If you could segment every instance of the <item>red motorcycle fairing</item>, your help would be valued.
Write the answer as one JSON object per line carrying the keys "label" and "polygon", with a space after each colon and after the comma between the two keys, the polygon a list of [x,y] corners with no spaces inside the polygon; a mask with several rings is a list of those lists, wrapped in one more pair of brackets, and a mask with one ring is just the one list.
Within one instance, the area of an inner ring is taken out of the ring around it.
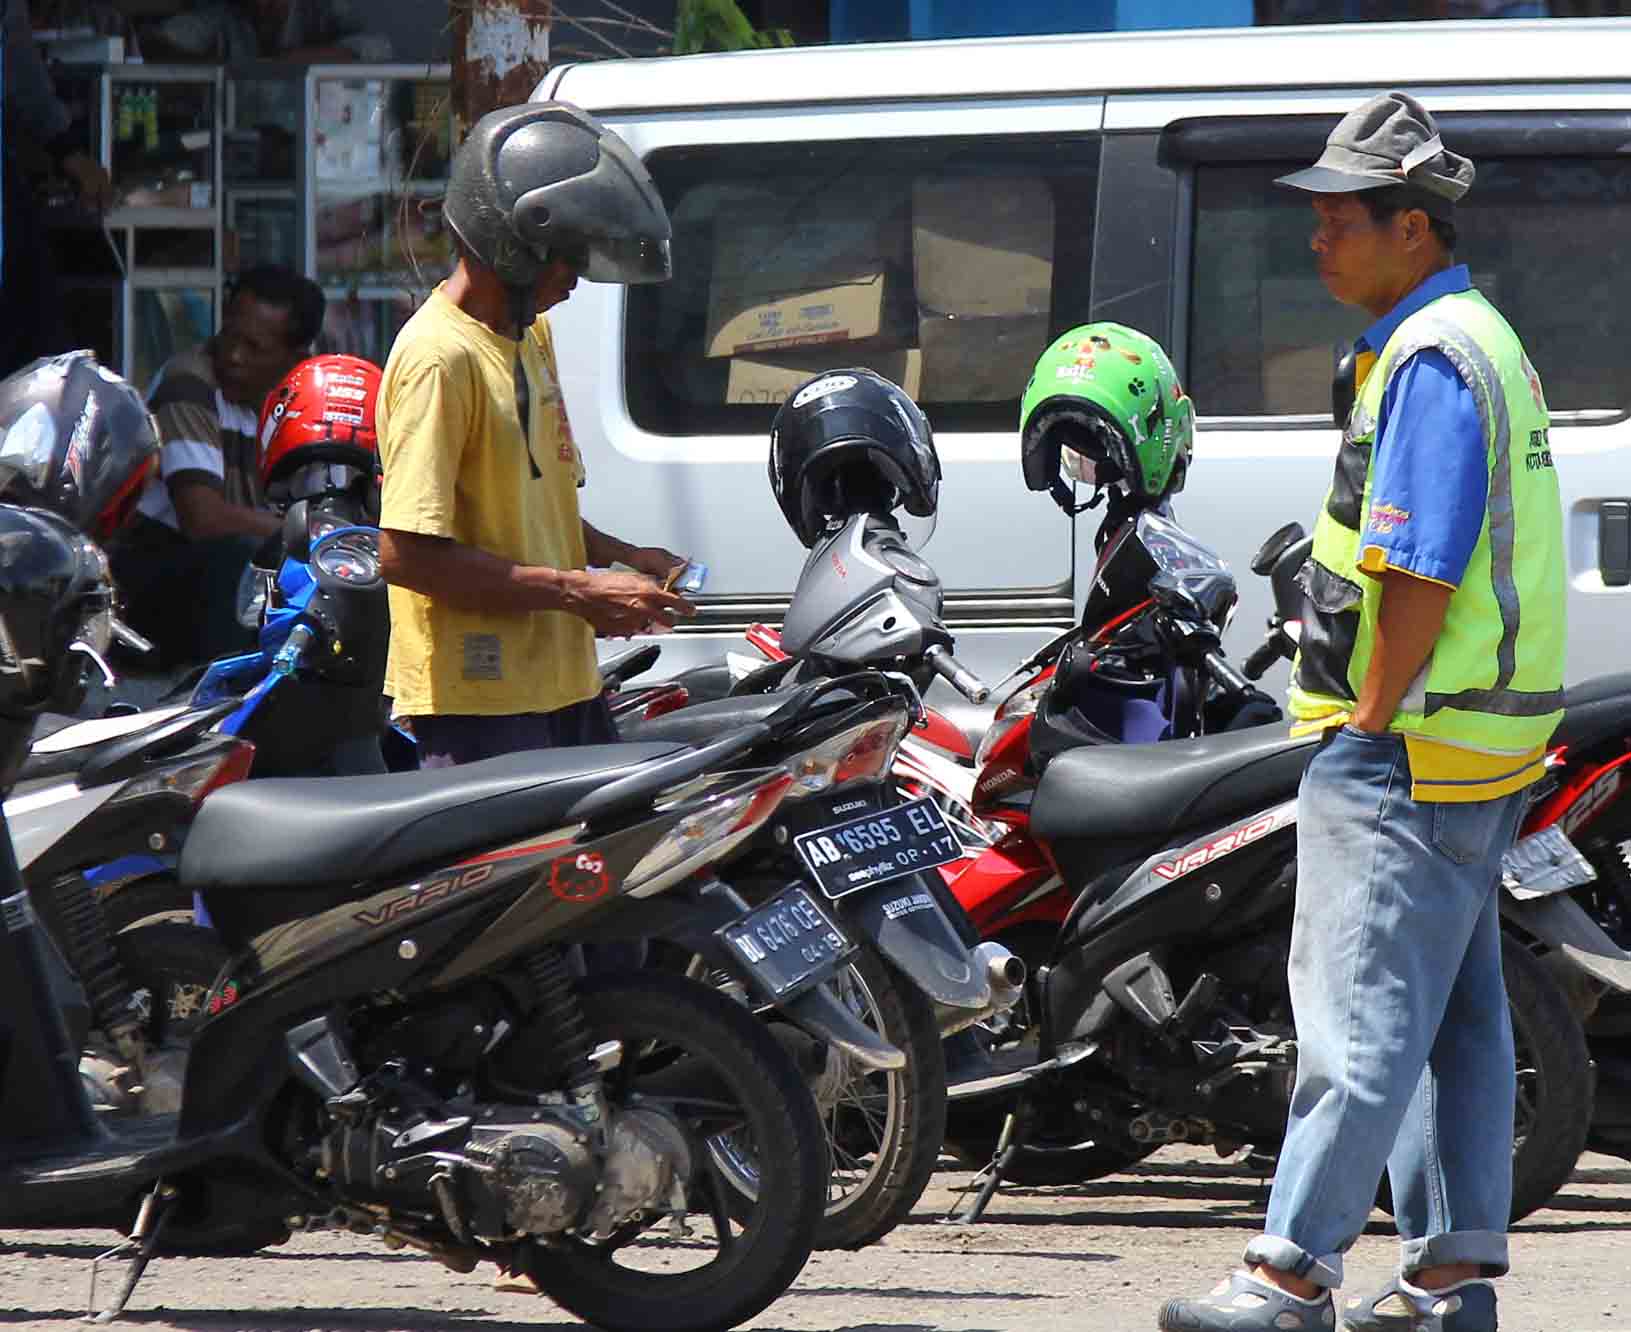
{"label": "red motorcycle fairing", "polygon": [[1071,899],[1053,862],[1039,844],[1019,831],[1006,836],[964,866],[950,881],[952,891],[983,937],[989,938],[1002,930],[1035,920],[1058,924],[1064,920]]}
{"label": "red motorcycle fairing", "polygon": [[925,710],[924,718],[911,733],[912,738],[934,746],[959,759],[973,759],[973,750],[965,734],[945,716],[931,708]]}
{"label": "red motorcycle fairing", "polygon": [[[1631,751],[1606,762],[1592,765],[1577,776],[1565,775],[1564,785],[1556,792],[1536,804],[1529,812],[1523,823],[1521,835],[1529,835],[1559,823],[1571,838],[1618,798],[1624,784],[1623,766],[1631,762]],[[1565,767],[1567,750],[1560,748],[1548,754],[1549,766]]]}

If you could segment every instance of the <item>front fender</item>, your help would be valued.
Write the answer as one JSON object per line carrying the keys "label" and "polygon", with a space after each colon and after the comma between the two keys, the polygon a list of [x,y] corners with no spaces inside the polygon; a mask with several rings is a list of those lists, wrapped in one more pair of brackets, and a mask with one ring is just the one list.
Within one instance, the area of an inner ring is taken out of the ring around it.
{"label": "front fender", "polygon": [[991,982],[940,905],[930,885],[913,875],[847,895],[834,904],[841,919],[851,930],[872,940],[883,957],[938,1005],[955,1009],[981,1010],[992,1001]]}
{"label": "front fender", "polygon": [[1558,951],[1576,967],[1593,978],[1623,993],[1631,993],[1631,955],[1617,945],[1570,895],[1561,893],[1521,902],[1503,891],[1499,908],[1503,918],[1514,923],[1541,942]]}

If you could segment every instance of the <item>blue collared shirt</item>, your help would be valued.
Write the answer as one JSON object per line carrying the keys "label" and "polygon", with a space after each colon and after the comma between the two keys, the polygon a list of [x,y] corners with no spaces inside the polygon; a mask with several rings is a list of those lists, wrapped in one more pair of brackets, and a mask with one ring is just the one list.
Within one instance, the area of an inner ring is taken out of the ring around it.
{"label": "blue collared shirt", "polygon": [[[1370,508],[1361,518],[1361,566],[1371,573],[1388,567],[1458,587],[1482,532],[1487,506],[1488,469],[1486,436],[1473,394],[1444,353],[1426,348],[1408,357],[1392,376],[1384,395],[1374,438]],[[1442,296],[1472,289],[1467,266],[1457,265],[1428,277],[1360,336],[1355,350],[1379,353],[1404,320]]]}

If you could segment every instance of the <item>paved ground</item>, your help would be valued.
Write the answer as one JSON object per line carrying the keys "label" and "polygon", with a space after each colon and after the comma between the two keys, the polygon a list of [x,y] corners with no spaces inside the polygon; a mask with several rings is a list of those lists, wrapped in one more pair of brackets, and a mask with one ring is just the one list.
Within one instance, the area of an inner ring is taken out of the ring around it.
{"label": "paved ground", "polygon": [[[795,1287],[748,1327],[789,1332],[1116,1332],[1152,1329],[1159,1294],[1201,1290],[1230,1266],[1261,1219],[1265,1194],[1258,1179],[1205,1153],[1168,1151],[1128,1175],[1067,1190],[1011,1190],[998,1198],[986,1223],[971,1229],[936,1224],[967,1175],[943,1173],[911,1222],[868,1252],[815,1255]],[[249,1260],[160,1260],[138,1291],[129,1325],[149,1329],[361,1329],[378,1332],[394,1329],[563,1329],[581,1326],[538,1297],[494,1292],[489,1268],[461,1277],[419,1256],[386,1253],[366,1238],[309,1236]],[[1524,1221],[1513,1235],[1515,1274],[1503,1284],[1502,1327],[1509,1332],[1631,1332],[1631,1163],[1589,1155],[1554,1205]],[[82,1308],[89,1261],[108,1241],[101,1233],[8,1234],[0,1257],[0,1327],[67,1327]],[[1385,1279],[1394,1253],[1386,1220],[1379,1215],[1349,1264],[1355,1289]]]}

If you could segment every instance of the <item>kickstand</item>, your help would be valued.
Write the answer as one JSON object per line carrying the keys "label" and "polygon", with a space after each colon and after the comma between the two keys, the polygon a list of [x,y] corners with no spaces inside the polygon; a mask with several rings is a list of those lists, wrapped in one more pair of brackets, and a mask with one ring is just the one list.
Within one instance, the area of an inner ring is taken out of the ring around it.
{"label": "kickstand", "polygon": [[[120,1316],[156,1251],[161,1234],[179,1195],[177,1190],[160,1179],[144,1198],[134,1228],[129,1237],[93,1261],[87,1314],[84,1321],[96,1324],[108,1324]],[[129,1256],[129,1271],[116,1300],[109,1308],[98,1313],[96,1303],[97,1272],[103,1263]]]}
{"label": "kickstand", "polygon": [[960,1211],[955,1209],[942,1220],[945,1224],[973,1224],[979,1221],[1000,1186],[1005,1175],[1014,1160],[1024,1148],[1030,1135],[1032,1115],[1027,1104],[1022,1102],[1020,1106],[1006,1116],[993,1159],[959,1194],[959,1201],[965,1197],[976,1181],[983,1181],[972,1204]]}

